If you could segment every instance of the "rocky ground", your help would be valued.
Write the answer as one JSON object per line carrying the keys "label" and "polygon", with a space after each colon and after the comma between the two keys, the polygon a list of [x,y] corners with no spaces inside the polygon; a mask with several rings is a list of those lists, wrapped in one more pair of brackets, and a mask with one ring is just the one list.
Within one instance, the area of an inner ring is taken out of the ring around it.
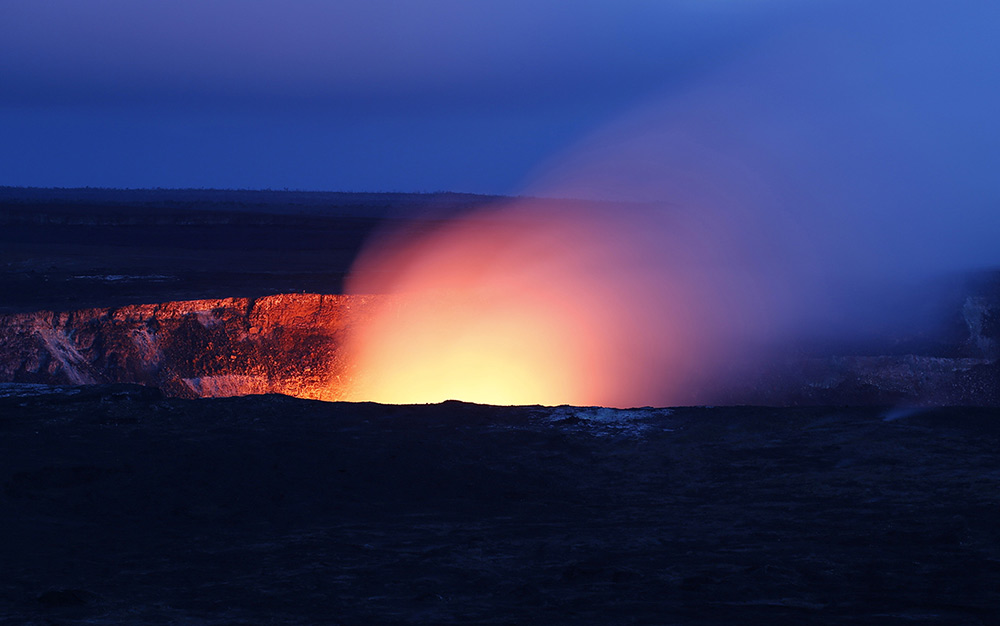
{"label": "rocky ground", "polygon": [[502,408],[453,403],[399,407],[319,402],[272,396],[208,400],[168,399],[141,387],[39,388],[7,385],[0,400],[0,623],[5,624],[758,624],[993,624],[1000,599],[1000,414],[996,409],[939,409],[916,412],[858,409],[689,408],[627,411],[580,408]]}
{"label": "rocky ground", "polygon": [[339,349],[351,324],[363,321],[366,311],[380,301],[377,297],[309,294],[284,294],[258,298],[231,298],[90,309],[62,313],[52,312],[0,315],[0,382],[59,384],[136,383],[158,388],[168,395],[193,398],[272,393],[327,400],[343,399],[348,368]]}

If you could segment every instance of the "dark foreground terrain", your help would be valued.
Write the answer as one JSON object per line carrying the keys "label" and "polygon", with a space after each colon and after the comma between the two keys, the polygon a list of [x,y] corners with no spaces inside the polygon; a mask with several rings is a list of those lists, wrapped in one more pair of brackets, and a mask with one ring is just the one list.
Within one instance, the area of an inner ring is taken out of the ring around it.
{"label": "dark foreground terrain", "polygon": [[697,408],[623,411],[579,408],[499,408],[456,403],[403,407],[315,402],[278,396],[191,400],[162,398],[155,390],[123,385],[55,389],[8,384],[0,401],[0,624],[775,624],[994,624],[1000,605],[1000,417],[998,409],[935,409],[917,413],[873,408]]}

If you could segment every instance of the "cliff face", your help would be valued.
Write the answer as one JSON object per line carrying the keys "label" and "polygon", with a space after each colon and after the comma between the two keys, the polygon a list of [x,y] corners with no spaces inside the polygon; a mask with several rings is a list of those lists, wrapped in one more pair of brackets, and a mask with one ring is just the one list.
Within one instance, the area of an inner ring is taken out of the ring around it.
{"label": "cliff face", "polygon": [[[158,387],[167,395],[182,397],[218,397],[270,393],[331,401],[343,399],[352,371],[340,348],[351,325],[364,323],[367,314],[386,297],[304,294],[286,294],[261,297],[185,301],[61,312],[40,312],[0,316],[0,382],[56,384],[135,383]],[[922,354],[808,357],[760,373],[709,399],[716,404],[813,405],[931,404],[1000,406],[1000,365],[997,360],[997,347],[1000,343],[1000,302],[991,298],[968,298],[962,312],[969,333],[963,343],[946,349],[952,355]]]}
{"label": "cliff face", "polygon": [[376,298],[344,295],[288,294],[253,299],[235,298],[91,309],[65,313],[45,312],[0,316],[0,380],[11,382],[74,384],[125,382],[157,386],[169,395],[184,397],[211,397],[266,393],[280,393],[299,397],[328,400],[339,400],[346,366],[337,351],[346,329]]}
{"label": "cliff face", "polygon": [[963,317],[969,329],[969,343],[972,350],[994,361],[1000,358],[1000,294],[991,298],[979,296],[967,298],[962,311]]}

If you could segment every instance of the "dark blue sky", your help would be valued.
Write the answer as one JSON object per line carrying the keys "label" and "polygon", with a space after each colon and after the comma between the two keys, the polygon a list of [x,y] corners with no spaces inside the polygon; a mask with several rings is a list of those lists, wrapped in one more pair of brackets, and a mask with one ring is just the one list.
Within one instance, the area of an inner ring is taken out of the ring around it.
{"label": "dark blue sky", "polygon": [[548,0],[171,0],[2,0],[0,14],[0,184],[40,186],[213,187],[516,193],[532,178],[537,167],[649,97],[679,89],[730,60],[788,14],[791,6],[779,1],[706,0],[562,1]]}

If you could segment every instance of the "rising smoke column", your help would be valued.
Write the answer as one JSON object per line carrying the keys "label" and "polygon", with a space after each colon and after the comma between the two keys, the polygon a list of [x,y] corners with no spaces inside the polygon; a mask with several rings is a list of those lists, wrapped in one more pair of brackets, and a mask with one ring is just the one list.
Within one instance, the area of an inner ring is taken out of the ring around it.
{"label": "rising smoke column", "polygon": [[[432,402],[455,399],[495,404],[565,404],[619,406],[676,404],[695,400],[704,390],[708,377],[722,374],[710,364],[740,355],[747,337],[763,337],[774,322],[761,299],[760,277],[741,274],[733,234],[674,216],[667,220],[652,207],[532,200],[480,211],[449,221],[417,236],[390,236],[370,246],[358,261],[348,286],[352,293],[392,294],[372,320],[357,327],[346,348],[357,375],[349,399],[399,403]],[[733,246],[713,245],[729,239]]]}
{"label": "rising smoke column", "polygon": [[848,338],[888,319],[906,325],[906,311],[887,309],[870,296],[902,281],[917,281],[945,272],[1000,265],[1000,86],[1000,50],[991,26],[1000,23],[1000,6],[985,1],[965,2],[827,2],[686,91],[638,106],[636,112],[598,131],[552,163],[527,190],[534,195],[610,200],[612,204],[521,201],[460,217],[423,233],[378,238],[360,257],[348,286],[353,293],[391,293],[399,298],[353,337],[348,348],[357,372],[353,398],[408,403],[452,398],[493,403],[599,404],[617,406],[712,402],[728,383],[751,370],[769,368],[782,345],[809,335]]}

